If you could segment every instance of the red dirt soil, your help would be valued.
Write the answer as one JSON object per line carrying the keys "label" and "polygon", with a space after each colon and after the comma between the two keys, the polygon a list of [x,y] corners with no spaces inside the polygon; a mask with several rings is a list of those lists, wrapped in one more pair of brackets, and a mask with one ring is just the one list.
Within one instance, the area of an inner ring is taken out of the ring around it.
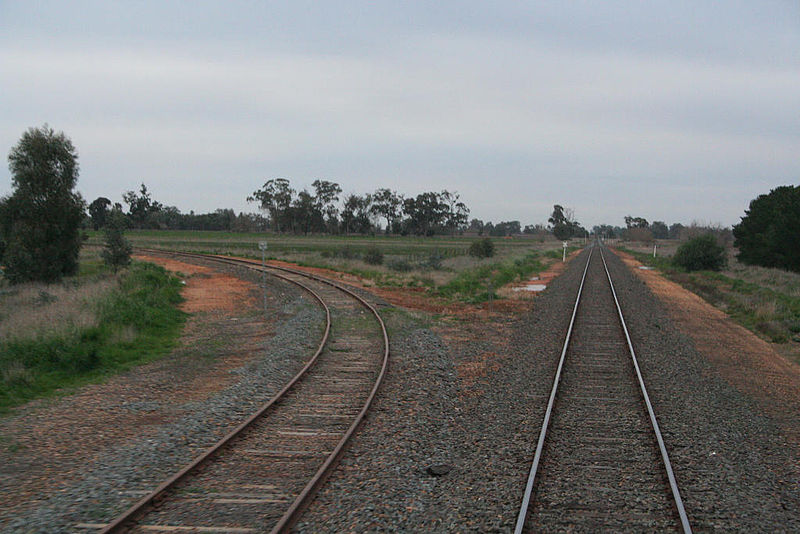
{"label": "red dirt soil", "polygon": [[217,272],[208,267],[191,264],[156,256],[136,255],[136,259],[161,265],[168,270],[186,275],[185,280],[186,286],[182,293],[185,300],[181,307],[184,312],[191,313],[206,311],[235,312],[245,306],[253,304],[253,300],[249,294],[254,285],[229,275]]}
{"label": "red dirt soil", "polygon": [[736,323],[723,312],[676,283],[668,280],[654,270],[643,270],[638,268],[641,264],[630,255],[619,251],[614,251],[647,285],[654,294],[665,306],[670,316],[681,331],[693,340],[698,351],[712,363],[723,378],[740,391],[755,399],[766,413],[781,420],[786,436],[800,444],[800,430],[797,419],[800,408],[800,367],[786,359],[775,350],[772,345]]}

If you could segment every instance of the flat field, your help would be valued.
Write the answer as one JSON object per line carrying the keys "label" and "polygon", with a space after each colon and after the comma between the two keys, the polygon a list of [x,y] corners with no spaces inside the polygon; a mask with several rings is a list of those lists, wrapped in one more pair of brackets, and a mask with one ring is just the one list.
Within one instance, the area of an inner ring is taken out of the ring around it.
{"label": "flat field", "polygon": [[[305,236],[256,233],[236,233],[209,231],[155,231],[130,231],[125,234],[135,247],[148,247],[182,251],[223,254],[254,258],[261,258],[258,242],[267,241],[267,258],[295,263],[299,265],[325,268],[356,275],[377,285],[386,286],[441,288],[454,281],[460,276],[483,275],[483,271],[495,271],[522,261],[553,259],[560,257],[562,243],[556,240],[522,236],[490,238],[495,247],[495,256],[485,259],[473,258],[468,252],[471,244],[483,237],[471,236],[442,236],[424,237],[402,236],[336,236],[314,235]],[[91,233],[89,244],[100,244],[102,236],[98,233]],[[379,262],[369,261],[369,254],[377,252],[382,256]],[[524,271],[537,272],[538,267]],[[578,241],[574,246],[581,246],[584,242]]]}

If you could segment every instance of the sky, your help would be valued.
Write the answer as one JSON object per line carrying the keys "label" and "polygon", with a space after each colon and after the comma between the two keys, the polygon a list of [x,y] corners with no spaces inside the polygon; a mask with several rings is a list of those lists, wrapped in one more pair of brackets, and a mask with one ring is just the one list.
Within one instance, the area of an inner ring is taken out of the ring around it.
{"label": "sky", "polygon": [[[156,201],[187,211],[205,212],[220,208],[257,211],[245,198],[270,178],[288,178],[297,190],[319,179],[338,182],[346,193],[363,194],[385,186],[409,196],[432,190],[458,191],[474,217],[485,221],[518,220],[525,224],[545,223],[555,203],[571,208],[582,225],[622,224],[625,215],[679,223],[736,224],[753,198],[781,185],[800,183],[800,3],[795,0],[599,2],[409,1],[157,2],[0,1],[0,146],[6,155],[28,128],[47,124],[71,138],[79,153],[80,175],[77,188],[89,203],[100,195],[121,202],[123,193],[145,183]],[[10,171],[0,165],[0,196],[12,192]]]}

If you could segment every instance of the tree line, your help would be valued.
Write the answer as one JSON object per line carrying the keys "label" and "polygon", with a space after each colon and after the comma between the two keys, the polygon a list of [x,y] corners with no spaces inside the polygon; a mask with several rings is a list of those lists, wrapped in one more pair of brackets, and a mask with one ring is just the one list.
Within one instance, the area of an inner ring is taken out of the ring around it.
{"label": "tree line", "polygon": [[[206,214],[182,214],[177,208],[163,205],[153,199],[143,183],[139,191],[128,191],[121,196],[128,208],[101,196],[88,205],[75,189],[79,169],[76,150],[69,138],[46,125],[25,132],[9,154],[13,193],[0,198],[0,260],[5,278],[12,283],[34,280],[52,282],[77,271],[79,251],[84,237],[80,228],[90,226],[105,229],[107,250],[103,257],[115,268],[126,264],[131,250],[121,233],[127,227],[202,230],[263,231],[268,229],[274,232],[363,234],[381,231],[405,235],[453,234],[468,231],[496,236],[519,234],[521,227],[520,221],[504,221],[494,224],[476,219],[468,220],[469,210],[456,192],[430,191],[407,197],[386,187],[365,195],[349,194],[340,199],[342,188],[335,182],[316,180],[311,190],[294,191],[287,179],[270,179],[247,199],[258,204],[264,214],[235,214],[233,210],[222,209]],[[625,226],[597,225],[592,232],[601,237],[623,237],[642,240],[691,237],[703,233],[712,233],[718,241],[735,241],[740,261],[800,271],[800,186],[782,186],[753,200],[741,221],[734,229],[684,226],[677,222],[669,226],[662,221],[649,222],[643,217],[625,216]],[[527,225],[521,232],[525,234],[554,235],[558,240],[587,234],[575,217],[572,210],[556,204],[547,225]]]}
{"label": "tree line", "polygon": [[466,228],[470,210],[460,198],[458,193],[445,190],[440,192],[430,191],[407,197],[396,191],[382,187],[371,193],[361,194],[351,193],[341,197],[342,189],[338,183],[325,180],[314,180],[311,189],[294,190],[287,178],[277,178],[266,181],[263,186],[247,197],[247,201],[256,203],[267,216],[269,227],[273,231],[299,234],[318,233],[341,234],[367,234],[381,232],[391,234],[428,236],[438,234],[453,234],[463,232]]}

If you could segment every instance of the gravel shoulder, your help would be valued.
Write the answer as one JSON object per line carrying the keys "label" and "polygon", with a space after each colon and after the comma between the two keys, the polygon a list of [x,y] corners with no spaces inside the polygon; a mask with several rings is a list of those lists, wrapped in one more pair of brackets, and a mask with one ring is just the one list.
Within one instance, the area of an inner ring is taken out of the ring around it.
{"label": "gravel shoulder", "polygon": [[668,447],[690,520],[698,531],[800,532],[800,450],[796,439],[800,426],[797,416],[800,387],[797,367],[780,356],[767,344],[691,293],[651,272],[634,270],[616,256],[611,256],[609,266],[619,286],[618,291],[645,379]]}
{"label": "gravel shoulder", "polygon": [[[529,311],[519,314],[448,319],[396,309],[386,311],[392,337],[390,371],[375,407],[337,468],[295,529],[302,532],[507,532],[512,531],[561,346],[585,259],[584,252],[534,300]],[[712,358],[698,351],[693,340],[681,331],[656,295],[613,254],[609,263],[691,521],[696,531],[740,531],[769,532],[800,531],[798,449],[783,437],[786,421],[771,416],[758,400],[733,385]],[[445,464],[451,471],[434,476],[428,468]],[[717,332],[716,347],[728,344],[723,330]]]}

